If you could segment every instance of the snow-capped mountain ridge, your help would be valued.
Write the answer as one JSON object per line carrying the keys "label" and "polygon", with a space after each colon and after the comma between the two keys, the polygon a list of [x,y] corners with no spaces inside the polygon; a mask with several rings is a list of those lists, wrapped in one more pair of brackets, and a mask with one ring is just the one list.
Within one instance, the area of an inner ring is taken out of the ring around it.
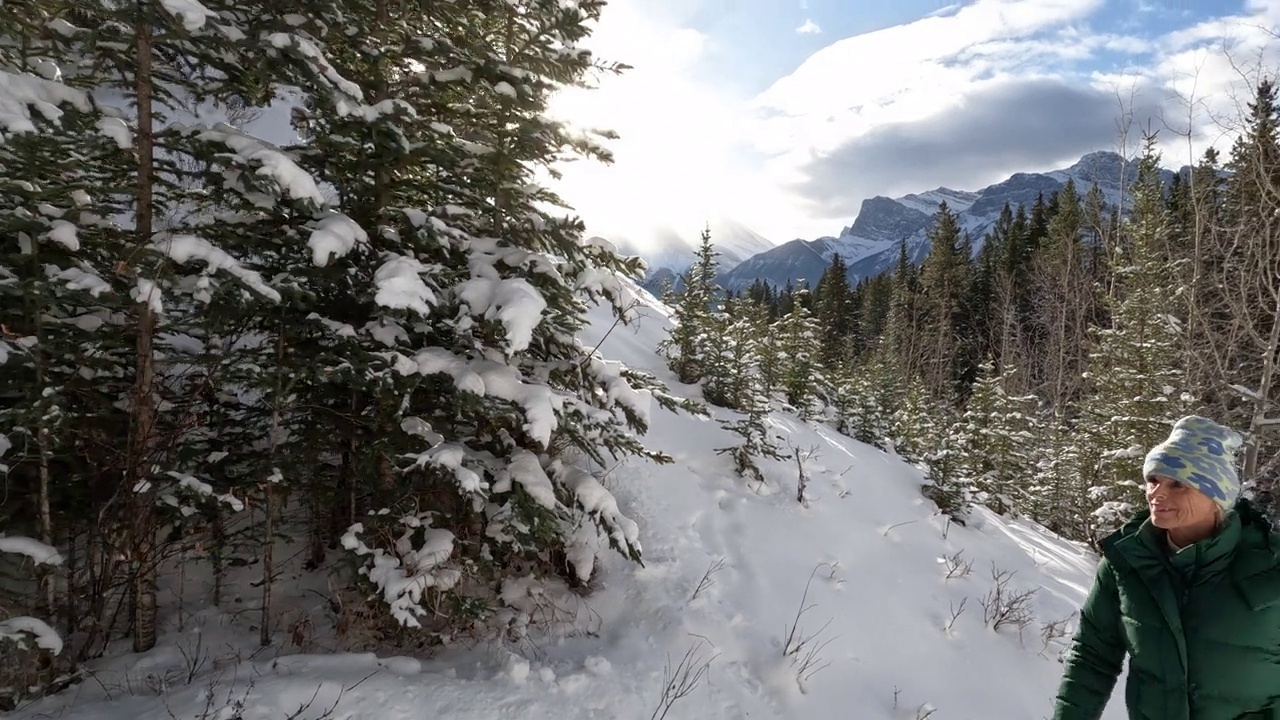
{"label": "snow-capped mountain ridge", "polygon": [[[918,263],[928,253],[927,231],[941,201],[957,214],[961,228],[973,237],[975,252],[980,248],[984,235],[992,228],[1005,204],[1030,208],[1040,194],[1047,198],[1064,187],[1071,179],[1082,197],[1096,184],[1109,205],[1120,205],[1126,189],[1136,180],[1137,163],[1113,151],[1096,151],[1083,156],[1071,166],[1046,172],[1019,172],[1002,181],[973,192],[944,188],[892,198],[878,196],[864,200],[855,221],[836,235],[811,240],[794,240],[743,261],[722,276],[722,284],[737,291],[760,279],[779,287],[802,280],[815,282],[835,255],[840,255],[848,266],[851,283],[880,273],[897,262],[898,244],[905,240],[910,258]],[[1164,169],[1164,178],[1167,183],[1175,173]]]}
{"label": "snow-capped mountain ridge", "polygon": [[978,199],[980,193],[974,192],[955,190],[943,187],[917,194],[908,194],[895,200],[900,204],[927,214],[932,214],[937,208],[940,202],[945,201],[954,210],[958,212],[966,210]]}

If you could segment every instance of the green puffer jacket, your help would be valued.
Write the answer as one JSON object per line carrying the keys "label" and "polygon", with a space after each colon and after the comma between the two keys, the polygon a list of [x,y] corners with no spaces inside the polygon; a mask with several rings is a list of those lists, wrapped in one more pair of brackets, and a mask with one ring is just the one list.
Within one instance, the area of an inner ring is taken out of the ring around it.
{"label": "green puffer jacket", "polygon": [[1115,685],[1126,652],[1130,658],[1125,700],[1130,720],[1280,720],[1280,536],[1246,500],[1241,500],[1218,534],[1172,555],[1163,532],[1151,525],[1146,510],[1102,543],[1103,557],[1071,647],[1056,704],[1054,720],[1095,720],[1100,717]]}

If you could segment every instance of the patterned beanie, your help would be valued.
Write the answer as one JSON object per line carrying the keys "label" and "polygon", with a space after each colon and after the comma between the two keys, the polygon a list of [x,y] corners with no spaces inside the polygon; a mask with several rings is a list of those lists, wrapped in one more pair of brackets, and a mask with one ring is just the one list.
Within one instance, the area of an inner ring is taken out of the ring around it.
{"label": "patterned beanie", "polygon": [[1144,479],[1156,475],[1169,478],[1194,487],[1213,500],[1225,510],[1231,510],[1241,493],[1241,484],[1235,468],[1234,455],[1244,441],[1240,434],[1207,418],[1187,415],[1176,422],[1170,435],[1164,442],[1152,448],[1146,456],[1143,469]]}

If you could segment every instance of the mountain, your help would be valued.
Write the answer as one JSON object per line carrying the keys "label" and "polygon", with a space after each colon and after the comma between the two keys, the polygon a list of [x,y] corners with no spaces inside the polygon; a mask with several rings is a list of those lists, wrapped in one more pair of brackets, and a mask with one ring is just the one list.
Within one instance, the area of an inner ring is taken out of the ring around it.
{"label": "mountain", "polygon": [[[679,230],[665,225],[643,238],[627,237],[613,237],[607,238],[624,254],[642,256],[648,264],[651,276],[664,268],[677,274],[682,272],[693,263],[696,249],[700,246],[702,227],[683,228]],[[741,223],[726,217],[722,217],[708,222],[712,241],[719,256],[718,261],[722,271],[731,269],[746,259],[774,248],[774,243]]]}
{"label": "mountain", "polygon": [[[618,502],[600,510],[636,519],[644,549],[643,567],[607,553],[588,589],[514,575],[503,586],[503,601],[529,612],[529,628],[512,619],[500,635],[462,634],[424,648],[384,645],[387,636],[414,636],[343,605],[324,572],[307,573],[300,557],[281,540],[273,607],[288,608],[276,645],[258,647],[259,566],[228,567],[223,608],[206,600],[165,591],[163,634],[155,650],[138,655],[115,643],[105,657],[92,660],[75,686],[6,714],[8,720],[159,720],[163,718],[406,720],[425,718],[484,720],[699,718],[710,720],[909,720],[919,718],[1004,720],[1048,717],[1062,670],[1061,653],[1097,567],[1098,557],[1026,520],[1003,518],[978,507],[964,526],[948,522],[921,493],[922,472],[899,458],[782,411],[773,413],[767,424],[784,441],[806,450],[809,503],[796,503],[796,460],[763,460],[764,483],[747,482],[734,475],[730,458],[715,451],[739,441],[716,421],[740,417],[731,411],[711,407],[712,418],[673,413],[652,402],[646,445],[674,458],[663,466],[634,456],[609,469],[607,481]],[[633,285],[638,322],[615,327],[612,314],[597,306],[579,340],[613,362],[653,372],[677,394],[696,395],[698,387],[677,384],[654,348],[670,331],[669,310]],[[991,628],[983,605],[1004,606],[1025,591],[1026,627]],[[1122,675],[1104,720],[1124,718]],[[663,714],[663,688],[668,680],[687,691]],[[783,651],[792,625],[804,647],[788,658]],[[207,565],[185,560],[182,569],[211,582]],[[414,568],[386,567],[414,583]],[[498,607],[497,616],[519,617],[508,607]]]}
{"label": "mountain", "polygon": [[[864,201],[854,222],[837,235],[810,240],[796,239],[743,261],[722,275],[721,284],[730,289],[742,290],[760,278],[778,287],[804,279],[814,284],[837,253],[842,256],[848,266],[851,283],[879,274],[897,261],[899,242],[906,240],[909,258],[919,263],[929,251],[926,233],[940,202],[944,201],[957,213],[961,228],[972,235],[975,253],[980,248],[984,235],[994,225],[1005,203],[1015,208],[1021,203],[1029,209],[1041,193],[1047,198],[1064,187],[1068,179],[1073,179],[1082,197],[1096,183],[1109,204],[1118,204],[1125,189],[1136,180],[1137,164],[1114,152],[1100,151],[1087,154],[1070,167],[1043,173],[1018,172],[1005,180],[974,192],[944,188],[892,198],[877,196]],[[1165,183],[1173,177],[1173,171],[1163,170]]]}

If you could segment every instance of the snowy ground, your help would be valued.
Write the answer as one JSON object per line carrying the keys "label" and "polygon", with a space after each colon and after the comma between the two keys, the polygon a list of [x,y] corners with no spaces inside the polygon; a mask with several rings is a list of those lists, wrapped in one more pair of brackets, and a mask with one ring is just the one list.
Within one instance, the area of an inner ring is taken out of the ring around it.
{"label": "snowy ground", "polygon": [[[920,473],[893,456],[782,414],[774,415],[775,430],[801,450],[815,449],[805,466],[812,476],[808,508],[795,501],[795,461],[768,463],[769,486],[749,487],[713,449],[735,443],[713,420],[671,415],[655,407],[648,443],[676,457],[675,464],[659,467],[636,461],[613,470],[607,483],[643,531],[645,567],[609,557],[587,602],[595,633],[525,645],[518,653],[495,647],[450,650],[429,660],[368,655],[304,655],[293,644],[259,650],[241,615],[206,610],[185,618],[150,654],[117,656],[93,665],[91,680],[9,715],[16,719],[119,720],[416,720],[420,718],[658,718],[665,672],[691,653],[694,671],[711,661],[691,692],[671,706],[666,720],[720,718],[1005,720],[1048,717],[1062,666],[1058,659],[1066,637],[1043,638],[1045,625],[1066,618],[1071,631],[1097,559],[1032,524],[980,513],[968,527],[949,525],[919,493]],[[638,327],[613,327],[602,310],[584,343],[601,343],[602,355],[658,373],[676,393],[695,391],[676,383],[653,352],[668,321],[648,295]],[[983,601],[995,587],[992,568],[1014,573],[1005,588],[1015,592],[1035,590],[1028,607],[1035,615],[1023,629],[991,630],[984,622]],[[785,639],[809,584],[797,639],[814,638],[791,658],[784,657]],[[956,553],[972,570],[947,574]],[[799,669],[810,649],[816,650],[807,680]],[[1104,717],[1124,716],[1118,696]]]}

